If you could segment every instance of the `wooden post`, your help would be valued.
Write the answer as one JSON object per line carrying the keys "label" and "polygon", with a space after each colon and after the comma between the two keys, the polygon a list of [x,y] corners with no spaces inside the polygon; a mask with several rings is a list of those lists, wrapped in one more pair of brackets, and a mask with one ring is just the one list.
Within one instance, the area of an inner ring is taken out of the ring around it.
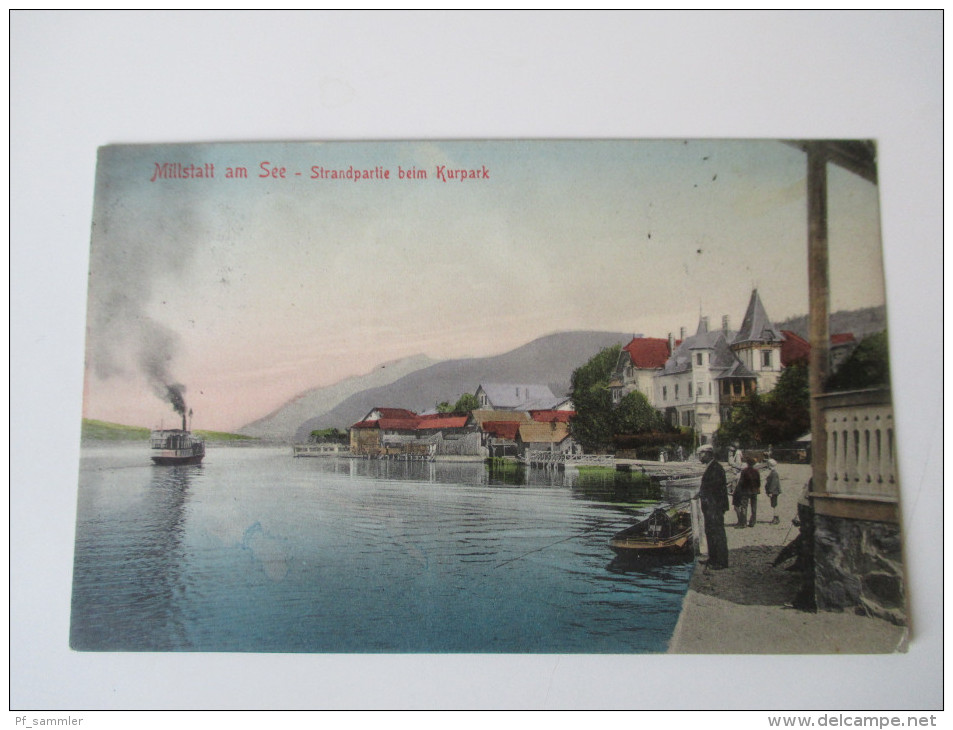
{"label": "wooden post", "polygon": [[826,492],[827,441],[823,413],[817,396],[821,394],[829,374],[829,321],[830,299],[828,268],[827,193],[827,153],[823,142],[812,142],[807,144],[808,273],[809,279],[809,335],[811,348],[809,364],[809,385],[811,396],[812,471],[814,492]]}

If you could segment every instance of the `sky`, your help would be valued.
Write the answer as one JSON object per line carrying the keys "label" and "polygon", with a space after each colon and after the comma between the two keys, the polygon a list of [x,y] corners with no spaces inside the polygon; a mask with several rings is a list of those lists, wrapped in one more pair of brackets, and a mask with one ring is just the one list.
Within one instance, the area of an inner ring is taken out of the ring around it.
{"label": "sky", "polygon": [[[806,159],[799,149],[776,140],[684,140],[444,141],[218,144],[103,147],[99,154],[91,237],[84,417],[149,427],[174,424],[178,419],[164,395],[167,384],[181,385],[196,428],[235,431],[307,390],[368,372],[380,364],[419,354],[441,359],[494,355],[554,332],[576,330],[615,331],[659,337],[695,328],[702,314],[718,327],[724,314],[737,328],[754,287],[774,321],[807,313]],[[831,311],[881,305],[884,300],[878,187],[835,166],[828,166]],[[215,167],[212,178],[161,178],[155,172],[162,163]],[[319,169],[389,171],[390,179],[326,179],[313,174]],[[440,179],[441,169],[477,171],[479,178]],[[226,177],[241,166],[247,178]],[[400,170],[426,174],[401,179]]]}

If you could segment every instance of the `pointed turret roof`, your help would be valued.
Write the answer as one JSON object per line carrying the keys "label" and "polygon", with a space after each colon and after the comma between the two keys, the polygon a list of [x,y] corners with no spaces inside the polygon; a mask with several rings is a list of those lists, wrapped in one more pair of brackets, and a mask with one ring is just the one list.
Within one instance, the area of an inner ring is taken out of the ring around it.
{"label": "pointed turret roof", "polygon": [[712,350],[713,354],[709,364],[714,371],[729,367],[737,358],[729,346],[727,337],[731,335],[721,330],[708,331],[707,324],[700,322],[696,334],[688,337],[677,345],[671,356],[666,362],[661,374],[670,375],[686,371],[691,369],[692,351],[699,350]]}
{"label": "pointed turret roof", "polygon": [[748,342],[779,343],[783,341],[782,335],[769,318],[758,294],[757,288],[752,291],[748,307],[741,326],[731,345],[736,345]]}

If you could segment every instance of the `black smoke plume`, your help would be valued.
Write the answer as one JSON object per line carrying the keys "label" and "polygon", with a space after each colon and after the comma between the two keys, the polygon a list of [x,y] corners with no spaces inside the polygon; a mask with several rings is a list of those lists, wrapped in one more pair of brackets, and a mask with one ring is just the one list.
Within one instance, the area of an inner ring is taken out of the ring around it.
{"label": "black smoke plume", "polygon": [[177,337],[168,329],[150,319],[139,316],[136,339],[139,346],[138,361],[139,369],[145,376],[157,397],[169,403],[179,415],[185,416],[186,406],[184,396],[185,386],[175,381],[170,369],[177,352]]}
{"label": "black smoke plume", "polygon": [[186,389],[180,384],[175,384],[167,386],[167,396],[175,411],[180,415],[184,416],[186,413],[186,406],[182,392]]}
{"label": "black smoke plume", "polygon": [[144,188],[141,171],[154,154],[154,150],[131,147],[105,147],[100,150],[97,172],[97,191],[90,254],[87,347],[87,365],[95,376],[102,379],[114,377],[143,378],[157,397],[184,416],[187,408],[184,398],[185,389],[172,373],[180,339],[174,331],[154,317],[157,300],[184,295],[192,257],[199,242],[209,240],[211,232],[205,217],[195,211],[193,198],[180,187]]}

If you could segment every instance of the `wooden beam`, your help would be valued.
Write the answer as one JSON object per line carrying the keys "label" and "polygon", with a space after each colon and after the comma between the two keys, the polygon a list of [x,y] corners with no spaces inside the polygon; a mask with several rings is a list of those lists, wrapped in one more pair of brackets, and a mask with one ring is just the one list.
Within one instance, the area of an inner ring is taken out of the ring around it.
{"label": "wooden beam", "polygon": [[790,140],[786,142],[806,152],[811,151],[815,154],[822,154],[828,161],[844,168],[876,185],[878,181],[876,151],[876,144],[871,140]]}
{"label": "wooden beam", "polygon": [[809,282],[809,336],[811,348],[809,363],[809,385],[811,396],[812,460],[813,492],[826,492],[827,444],[824,417],[820,402],[815,396],[822,395],[829,371],[829,300],[827,210],[827,155],[822,143],[807,145],[808,270]]}

